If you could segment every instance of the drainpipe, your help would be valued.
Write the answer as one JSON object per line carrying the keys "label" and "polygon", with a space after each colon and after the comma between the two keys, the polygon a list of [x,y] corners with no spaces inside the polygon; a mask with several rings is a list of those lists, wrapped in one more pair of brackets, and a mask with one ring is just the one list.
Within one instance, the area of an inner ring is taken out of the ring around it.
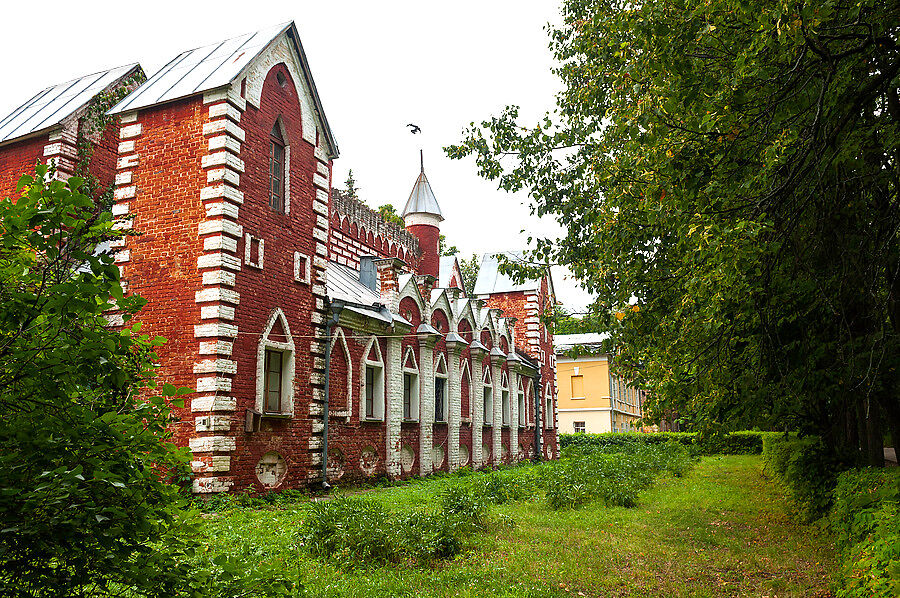
{"label": "drainpipe", "polygon": [[534,439],[535,453],[533,457],[534,462],[540,462],[542,459],[542,414],[541,407],[542,409],[541,392],[541,370],[539,366],[537,370],[537,375],[534,379],[535,415],[535,437]]}
{"label": "drainpipe", "polygon": [[323,439],[321,463],[322,479],[322,488],[326,490],[330,489],[327,479],[328,442],[329,424],[330,372],[331,361],[332,335],[333,327],[337,324],[341,312],[344,306],[344,302],[339,300],[331,301],[326,297],[325,301],[331,312],[331,317],[327,320],[325,329],[326,345],[325,370],[325,382],[323,416]]}

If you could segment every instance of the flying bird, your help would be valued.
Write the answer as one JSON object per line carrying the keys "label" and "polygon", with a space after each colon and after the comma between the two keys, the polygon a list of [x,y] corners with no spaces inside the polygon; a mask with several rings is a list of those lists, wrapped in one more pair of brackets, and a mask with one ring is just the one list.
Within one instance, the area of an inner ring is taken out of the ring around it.
{"label": "flying bird", "polygon": [[416,134],[421,132],[421,128],[417,125],[411,123],[406,125],[406,126],[411,128],[411,132],[412,134]]}

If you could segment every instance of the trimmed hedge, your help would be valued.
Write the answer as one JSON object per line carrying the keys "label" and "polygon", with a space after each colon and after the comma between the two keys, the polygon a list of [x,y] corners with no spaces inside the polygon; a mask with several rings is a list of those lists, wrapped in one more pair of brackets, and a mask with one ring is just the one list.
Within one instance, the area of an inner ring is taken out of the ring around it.
{"label": "trimmed hedge", "polygon": [[839,475],[833,495],[834,502],[829,518],[841,559],[841,585],[837,591],[837,598],[894,598],[900,595],[900,496],[900,469],[876,469],[867,468],[847,471]]}
{"label": "trimmed hedge", "polygon": [[811,436],[799,438],[795,435],[772,434],[765,437],[763,443],[763,460],[767,471],[783,484],[801,519],[805,522],[811,522],[826,515],[832,503],[832,493],[836,483],[838,474],[847,467],[837,457],[832,450],[828,449],[819,437]]}
{"label": "trimmed hedge", "polygon": [[749,431],[742,431],[714,437],[702,437],[696,433],[683,433],[671,432],[649,433],[628,432],[624,433],[579,434],[560,434],[559,439],[561,448],[576,447],[584,449],[622,447],[633,444],[655,444],[675,442],[686,446],[698,454],[706,455],[721,454],[729,455],[748,454],[761,454],[763,449],[763,438],[774,433]]}

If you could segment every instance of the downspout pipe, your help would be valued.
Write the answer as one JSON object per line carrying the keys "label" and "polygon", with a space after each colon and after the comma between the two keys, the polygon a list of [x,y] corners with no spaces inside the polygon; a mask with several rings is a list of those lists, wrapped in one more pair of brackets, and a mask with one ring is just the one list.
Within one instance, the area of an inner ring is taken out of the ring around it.
{"label": "downspout pipe", "polygon": [[325,332],[326,342],[324,398],[323,415],[323,436],[321,461],[322,487],[326,491],[330,489],[327,479],[328,444],[329,437],[330,401],[330,379],[332,336],[333,328],[338,322],[345,303],[340,300],[330,301],[326,296],[326,306],[330,309],[331,315],[326,322]]}
{"label": "downspout pipe", "polygon": [[533,462],[540,462],[542,459],[542,410],[541,412],[542,405],[540,389],[541,389],[541,370],[539,366],[537,370],[537,376],[533,379],[534,387],[535,413],[535,435],[534,439],[535,453],[533,457]]}

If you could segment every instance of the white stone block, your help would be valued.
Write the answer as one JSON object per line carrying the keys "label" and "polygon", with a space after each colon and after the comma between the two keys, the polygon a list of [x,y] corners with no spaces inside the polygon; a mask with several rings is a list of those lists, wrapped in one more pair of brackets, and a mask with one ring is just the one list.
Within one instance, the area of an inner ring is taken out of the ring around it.
{"label": "white stone block", "polygon": [[210,136],[224,134],[231,136],[241,142],[245,141],[245,133],[243,129],[233,121],[226,119],[220,119],[203,124],[203,132],[205,136]]}
{"label": "white stone block", "polygon": [[192,452],[230,452],[235,450],[235,438],[224,436],[208,436],[189,439],[189,446]]}
{"label": "white stone block", "polygon": [[226,355],[232,355],[233,343],[228,341],[220,340],[215,341],[204,341],[200,343],[199,352],[202,355],[215,355],[219,354]]}
{"label": "white stone block", "polygon": [[197,478],[193,480],[192,489],[194,493],[201,494],[216,493],[227,492],[233,484],[233,481],[229,479],[211,477],[209,478]]}
{"label": "white stone block", "polygon": [[230,416],[222,415],[203,415],[195,418],[195,431],[202,432],[229,431],[231,427],[231,420]]}
{"label": "white stone block", "polygon": [[224,116],[236,122],[240,122],[242,112],[230,104],[226,103],[217,103],[209,107],[209,118],[212,119]]}
{"label": "white stone block", "polygon": [[215,183],[226,182],[237,187],[240,183],[240,176],[236,171],[235,171],[225,167],[207,171],[207,183]]}
{"label": "white stone block", "polygon": [[233,290],[222,288],[208,288],[195,292],[195,302],[200,303],[218,301],[239,305],[240,294]]}
{"label": "white stone block", "polygon": [[114,263],[125,263],[130,261],[130,250],[123,250],[118,252],[114,256]]}
{"label": "white stone block", "polygon": [[228,135],[219,135],[208,139],[208,151],[211,152],[224,149],[232,152],[235,154],[240,154],[241,144],[238,140]]}
{"label": "white stone block", "polygon": [[226,216],[232,218],[237,219],[239,214],[239,209],[238,205],[230,202],[217,202],[215,203],[208,203],[204,205],[207,217],[212,218],[218,216]]}
{"label": "white stone block", "polygon": [[137,121],[138,113],[137,111],[132,111],[130,112],[122,113],[120,117],[120,124],[126,124],[134,123]]}
{"label": "white stone block", "polygon": [[191,412],[234,412],[236,409],[236,399],[232,397],[222,396],[207,396],[203,397],[196,397],[191,400]]}
{"label": "white stone block", "polygon": [[196,391],[199,392],[231,392],[232,381],[228,378],[214,377],[197,378]]}
{"label": "white stone block", "polygon": [[128,141],[123,141],[118,144],[118,154],[127,154],[133,152],[135,147],[135,143],[133,139]]}
{"label": "white stone block", "polygon": [[128,186],[116,189],[114,193],[114,199],[118,201],[125,199],[134,198],[136,195],[136,186]]}
{"label": "white stone block", "polygon": [[236,223],[228,220],[214,220],[210,221],[202,222],[198,225],[198,234],[201,235],[216,233],[223,233],[238,238],[242,236],[242,227]]}
{"label": "white stone block", "polygon": [[118,203],[111,206],[111,211],[112,215],[117,217],[122,216],[129,213],[130,207],[130,203]]}
{"label": "white stone block", "polygon": [[132,181],[133,171],[125,171],[116,174],[115,179],[115,185],[129,185]]}
{"label": "white stone block", "polygon": [[222,198],[226,199],[235,203],[242,204],[244,201],[244,196],[242,192],[235,188],[228,185],[224,185],[207,186],[200,190],[200,199],[203,200]]}
{"label": "white stone block", "polygon": [[221,323],[202,324],[194,326],[194,337],[199,338],[214,337],[233,338],[237,338],[238,327],[234,325],[220,322]]}
{"label": "white stone block", "polygon": [[221,253],[213,253],[199,256],[197,262],[197,268],[224,268],[236,271],[241,271],[241,263],[240,258],[232,255]]}
{"label": "white stone block", "polygon": [[313,184],[319,188],[327,190],[329,187],[328,179],[320,174],[318,173],[314,173],[313,178]]}
{"label": "white stone block", "polygon": [[237,252],[237,240],[231,237],[230,237],[220,235],[218,236],[207,237],[203,239],[204,243],[203,246],[204,250],[223,250],[233,252]]}
{"label": "white stone block", "polygon": [[235,312],[234,308],[222,305],[209,305],[201,307],[201,319],[211,319],[234,320]]}
{"label": "white stone block", "polygon": [[194,364],[193,370],[195,374],[212,373],[218,373],[235,374],[237,370],[237,362],[229,359],[206,359]]}
{"label": "white stone block", "polygon": [[133,154],[135,155],[124,156],[117,159],[117,169],[121,170],[123,169],[136,167],[139,163],[139,159],[137,154]]}
{"label": "white stone block", "polygon": [[127,139],[139,136],[142,131],[142,127],[140,123],[131,125],[125,126],[120,129],[120,139]]}
{"label": "white stone block", "polygon": [[220,151],[201,157],[201,166],[204,168],[210,168],[226,166],[241,173],[245,170],[244,162],[233,154],[227,151]]}
{"label": "white stone block", "polygon": [[202,273],[202,280],[203,284],[208,286],[221,284],[228,286],[235,286],[235,273],[222,270],[216,270],[214,271],[207,271]]}

